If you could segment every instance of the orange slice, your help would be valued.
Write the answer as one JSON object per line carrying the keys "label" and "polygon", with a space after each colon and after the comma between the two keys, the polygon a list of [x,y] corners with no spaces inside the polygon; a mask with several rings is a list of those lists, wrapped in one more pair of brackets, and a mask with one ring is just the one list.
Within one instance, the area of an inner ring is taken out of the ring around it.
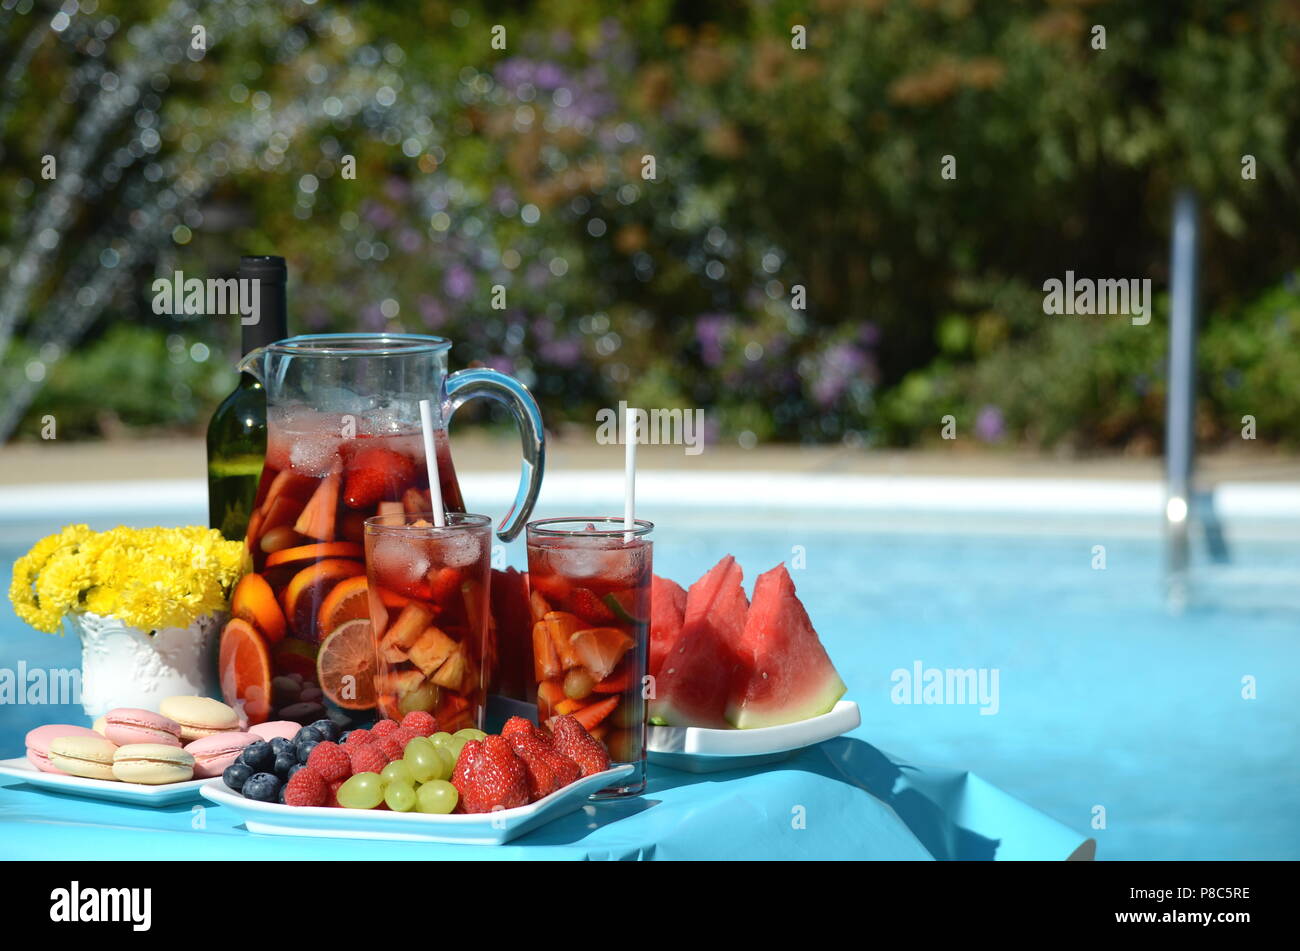
{"label": "orange slice", "polygon": [[317,678],[322,691],[331,702],[344,709],[361,710],[373,708],[377,701],[375,678],[377,667],[374,642],[369,620],[358,619],[346,622],[329,635],[321,646],[317,661]]}
{"label": "orange slice", "polygon": [[596,627],[574,632],[570,638],[570,644],[579,664],[587,668],[598,681],[602,681],[609,676],[622,658],[635,643],[633,638],[619,629],[610,627]]}
{"label": "orange slice", "polygon": [[256,573],[248,573],[238,582],[231,596],[231,616],[252,624],[262,635],[269,644],[274,644],[283,639],[286,633],[286,623],[284,615],[271,587],[262,576]]}
{"label": "orange slice", "polygon": [[222,633],[219,650],[219,668],[222,691],[226,703],[239,709],[240,703],[251,724],[264,722],[270,713],[271,669],[270,659],[265,643],[255,628],[243,619],[233,618],[226,625]]}
{"label": "orange slice", "polygon": [[296,563],[305,563],[330,558],[363,558],[364,552],[362,545],[351,542],[330,542],[326,543],[299,546],[280,550],[269,554],[266,561],[267,568]]}
{"label": "orange slice", "polygon": [[359,619],[369,619],[370,615],[367,582],[365,575],[358,575],[344,579],[336,584],[322,603],[319,615],[319,629],[324,632],[331,632],[341,624],[347,621]]}
{"label": "orange slice", "polygon": [[320,605],[335,585],[347,578],[363,575],[365,569],[359,562],[343,559],[327,559],[309,566],[296,573],[282,593],[284,612],[294,632],[308,642],[319,642],[325,632],[317,627]]}
{"label": "orange slice", "polygon": [[294,529],[300,534],[326,542],[334,541],[338,501],[341,479],[339,474],[333,473],[322,480],[301,513],[294,525]]}

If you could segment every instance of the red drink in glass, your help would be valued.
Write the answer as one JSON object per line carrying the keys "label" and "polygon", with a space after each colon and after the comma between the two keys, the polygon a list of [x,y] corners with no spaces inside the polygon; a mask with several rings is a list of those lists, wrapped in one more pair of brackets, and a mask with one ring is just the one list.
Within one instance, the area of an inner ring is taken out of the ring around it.
{"label": "red drink in glass", "polygon": [[365,550],[370,615],[376,661],[377,710],[380,716],[398,720],[414,710],[430,712],[437,720],[439,730],[453,732],[466,727],[482,728],[486,701],[490,561],[492,540],[490,518],[481,515],[448,513],[445,527],[435,527],[431,513],[377,515],[365,522]]}
{"label": "red drink in glass", "polygon": [[598,797],[634,795],[644,791],[646,710],[643,686],[647,666],[652,560],[651,523],[637,519],[631,532],[624,531],[622,517],[542,519],[527,524],[530,601],[533,624],[533,663],[539,723],[564,713],[574,715],[608,750],[612,765],[632,763],[637,770],[615,787],[599,791]]}

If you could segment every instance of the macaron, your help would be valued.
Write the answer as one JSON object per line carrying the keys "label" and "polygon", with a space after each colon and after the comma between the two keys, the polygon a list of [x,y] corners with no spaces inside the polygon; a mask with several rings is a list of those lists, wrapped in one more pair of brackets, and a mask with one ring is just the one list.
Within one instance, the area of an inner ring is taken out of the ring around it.
{"label": "macaron", "polygon": [[244,748],[254,742],[260,741],[261,737],[251,732],[231,732],[227,731],[202,737],[186,745],[183,750],[191,755],[194,761],[193,775],[197,778],[207,778],[221,775],[227,767],[234,763]]}
{"label": "macaron", "polygon": [[101,735],[90,729],[80,726],[61,724],[50,724],[35,728],[27,733],[25,739],[27,759],[40,771],[55,773],[64,772],[52,764],[49,758],[49,748],[52,741],[61,737],[78,737],[104,739]]}
{"label": "macaron", "polygon": [[48,755],[51,763],[59,770],[70,775],[101,780],[114,780],[113,759],[118,746],[105,738],[98,736],[60,736],[50,742]]}
{"label": "macaron", "polygon": [[186,781],[194,777],[195,758],[183,749],[167,744],[141,743],[121,746],[114,752],[111,770],[113,776],[120,781],[148,785],[161,785]]}
{"label": "macaron", "polygon": [[255,734],[259,738],[266,741],[279,737],[292,741],[302,727],[300,723],[288,720],[276,720],[253,725],[248,728],[248,732]]}
{"label": "macaron", "polygon": [[152,711],[136,708],[118,708],[109,711],[105,716],[104,736],[120,746],[147,743],[180,747],[181,727],[177,722]]}
{"label": "macaron", "polygon": [[105,735],[106,725],[107,721],[106,716],[102,715],[95,719],[92,725],[93,731],[101,735]]}
{"label": "macaron", "polygon": [[227,731],[236,731],[239,726],[239,717],[234,709],[218,700],[197,696],[174,696],[163,700],[159,708],[161,715],[179,724],[181,741],[187,743],[201,737]]}

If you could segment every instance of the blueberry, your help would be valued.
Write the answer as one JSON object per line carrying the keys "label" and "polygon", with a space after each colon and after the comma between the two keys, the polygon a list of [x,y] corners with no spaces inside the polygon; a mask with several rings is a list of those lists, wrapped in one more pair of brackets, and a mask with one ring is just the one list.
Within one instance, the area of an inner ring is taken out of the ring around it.
{"label": "blueberry", "polygon": [[306,764],[312,750],[317,746],[319,741],[311,740],[309,741],[300,741],[296,744],[298,761],[303,764]]}
{"label": "blueberry", "polygon": [[323,734],[313,726],[309,726],[301,728],[296,735],[295,743],[300,745],[305,742],[317,742],[321,741],[325,738]]}
{"label": "blueberry", "polygon": [[276,756],[268,742],[258,740],[244,748],[240,755],[239,761],[250,768],[254,772],[264,772],[272,768]]}
{"label": "blueberry", "polygon": [[282,785],[279,790],[277,795],[277,799],[278,803],[282,804],[286,804],[286,787]]}
{"label": "blueberry", "polygon": [[271,748],[276,757],[287,752],[292,754],[294,751],[292,742],[284,737],[276,737],[269,741]]}
{"label": "blueberry", "polygon": [[339,727],[332,720],[326,719],[321,719],[310,724],[310,728],[314,729],[321,733],[323,739],[330,741],[337,741],[339,737]]}
{"label": "blueberry", "polygon": [[298,765],[296,757],[292,750],[288,750],[279,754],[275,757],[273,770],[276,775],[283,779],[287,780],[290,771],[293,766]]}
{"label": "blueberry", "polygon": [[264,802],[276,802],[281,788],[281,782],[275,775],[265,772],[258,772],[251,776],[245,783],[242,790],[245,797],[252,800]]}
{"label": "blueberry", "polygon": [[351,731],[343,732],[337,742],[341,744],[346,744],[347,740],[351,733]]}
{"label": "blueberry", "polygon": [[305,764],[295,763],[289,769],[287,773],[287,779],[292,779],[295,774],[302,769],[306,768]]}
{"label": "blueberry", "polygon": [[236,762],[226,768],[223,773],[223,780],[230,789],[236,792],[240,792],[253,772],[251,768],[242,763]]}

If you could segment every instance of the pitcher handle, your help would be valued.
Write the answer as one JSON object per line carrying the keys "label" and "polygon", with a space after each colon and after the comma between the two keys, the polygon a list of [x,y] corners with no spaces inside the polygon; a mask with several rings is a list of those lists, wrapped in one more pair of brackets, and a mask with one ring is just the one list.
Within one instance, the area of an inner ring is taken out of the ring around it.
{"label": "pitcher handle", "polygon": [[535,504],[540,490],[545,458],[544,434],[540,411],[529,390],[517,380],[496,370],[485,368],[469,368],[454,372],[446,377],[444,385],[443,412],[444,425],[448,424],[454,412],[467,402],[478,397],[484,397],[506,406],[511,412],[519,426],[522,448],[521,478],[515,499],[501,520],[497,535],[503,542],[511,541],[522,529]]}

